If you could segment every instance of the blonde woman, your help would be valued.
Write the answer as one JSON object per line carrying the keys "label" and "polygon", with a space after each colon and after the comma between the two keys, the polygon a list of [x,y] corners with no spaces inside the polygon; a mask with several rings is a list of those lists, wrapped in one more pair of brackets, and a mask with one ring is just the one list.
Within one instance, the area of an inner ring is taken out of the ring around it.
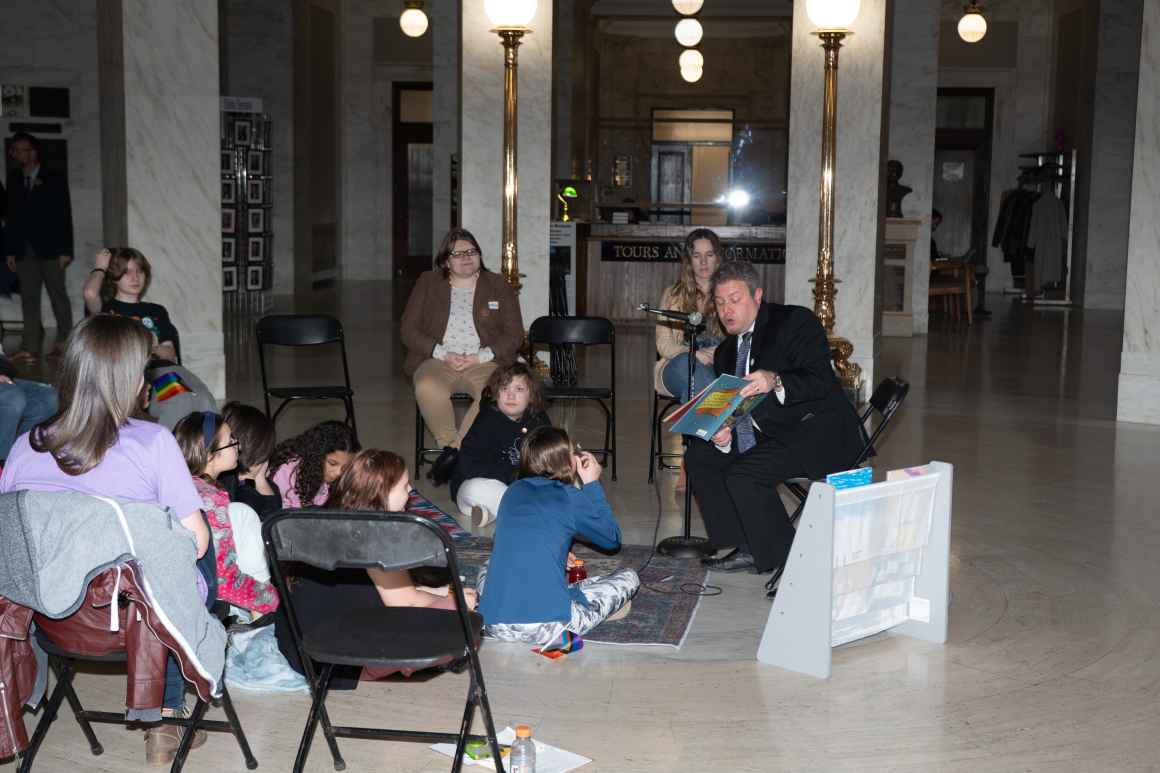
{"label": "blonde woman", "polygon": [[[694,376],[693,395],[714,380],[713,360],[715,349],[724,336],[710,296],[710,279],[722,260],[722,248],[718,237],[711,229],[699,228],[690,232],[686,238],[677,281],[665,290],[660,303],[660,308],[684,312],[701,312],[704,316],[704,329],[698,333]],[[679,322],[659,321],[656,327],[656,346],[661,359],[657,363],[655,371],[655,384],[657,391],[677,398],[683,403],[691,397],[688,386],[688,365],[690,347],[685,338],[683,326]]]}

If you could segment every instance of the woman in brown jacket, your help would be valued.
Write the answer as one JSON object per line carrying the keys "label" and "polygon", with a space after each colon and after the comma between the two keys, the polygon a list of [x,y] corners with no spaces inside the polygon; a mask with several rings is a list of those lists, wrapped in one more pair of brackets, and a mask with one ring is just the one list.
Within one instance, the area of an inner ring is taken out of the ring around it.
{"label": "woman in brown jacket", "polygon": [[[467,433],[478,411],[481,392],[495,367],[514,363],[524,332],[518,297],[505,279],[483,267],[481,250],[475,237],[468,230],[456,227],[447,234],[436,257],[435,270],[422,273],[408,300],[401,324],[404,347],[408,349],[403,372],[412,377],[419,410],[443,453],[431,470],[437,481],[446,480],[460,439]],[[458,428],[450,394],[465,391],[475,399]]]}

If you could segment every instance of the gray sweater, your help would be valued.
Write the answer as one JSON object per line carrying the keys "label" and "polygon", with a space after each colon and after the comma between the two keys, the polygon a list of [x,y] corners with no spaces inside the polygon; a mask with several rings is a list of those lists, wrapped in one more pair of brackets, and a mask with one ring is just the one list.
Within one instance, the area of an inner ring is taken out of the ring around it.
{"label": "gray sweater", "polygon": [[220,622],[209,614],[198,591],[195,538],[169,509],[153,504],[118,501],[76,493],[19,491],[0,495],[0,595],[56,620],[77,611],[91,580],[110,567],[133,559],[139,566],[147,599],[198,672],[210,682],[212,696],[220,696],[227,636]]}

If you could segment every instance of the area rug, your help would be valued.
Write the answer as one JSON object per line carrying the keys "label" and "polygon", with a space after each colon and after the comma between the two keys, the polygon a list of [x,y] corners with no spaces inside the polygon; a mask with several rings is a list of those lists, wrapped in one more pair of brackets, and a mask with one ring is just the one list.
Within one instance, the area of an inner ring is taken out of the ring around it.
{"label": "area rug", "polygon": [[406,506],[406,512],[422,516],[434,521],[447,532],[451,539],[457,541],[463,540],[471,536],[470,532],[462,528],[455,518],[440,509],[416,490],[412,490]]}
{"label": "area rug", "polygon": [[[687,635],[700,601],[700,596],[682,592],[682,587],[690,591],[705,582],[707,571],[699,562],[653,555],[644,571],[640,569],[652,551],[650,546],[626,545],[615,555],[607,556],[578,545],[574,552],[577,557],[584,560],[590,576],[604,576],[622,568],[634,568],[641,576],[642,586],[632,603],[631,613],[624,619],[602,624],[584,636],[585,643],[601,643],[627,645],[659,645],[679,648]],[[492,541],[487,538],[470,537],[456,542],[456,550],[460,571],[469,587],[474,587],[481,567],[491,554]]]}

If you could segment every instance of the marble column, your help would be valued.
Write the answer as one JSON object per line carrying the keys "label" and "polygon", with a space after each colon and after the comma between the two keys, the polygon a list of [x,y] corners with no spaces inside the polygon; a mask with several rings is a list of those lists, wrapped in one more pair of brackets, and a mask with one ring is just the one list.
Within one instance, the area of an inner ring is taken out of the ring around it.
{"label": "marble column", "polygon": [[[883,231],[888,94],[886,44],[889,39],[888,0],[863,0],[851,37],[847,38],[839,55],[835,237],[835,275],[840,281],[836,298],[836,334],[846,337],[855,345],[852,360],[862,366],[865,396],[873,389],[881,326],[876,290]],[[818,212],[823,85],[823,53],[802,3],[794,3],[791,78],[787,227],[786,303],[813,307],[811,278],[815,275],[818,246]]]}
{"label": "marble column", "polygon": [[930,216],[932,208],[936,117],[938,81],[939,7],[923,0],[894,0],[892,15],[892,36],[890,75],[889,157],[902,163],[904,168],[903,183],[914,189],[902,202],[903,217],[921,220],[911,265],[912,277],[911,307],[914,334],[925,334],[928,329],[929,314],[928,303],[930,251]]}
{"label": "marble column", "polygon": [[1098,42],[1092,104],[1091,157],[1088,172],[1085,248],[1074,270],[1083,276],[1078,282],[1084,308],[1119,309],[1124,305],[1131,189],[1127,183],[1131,181],[1142,0],[1100,0]]}
{"label": "marble column", "polygon": [[293,7],[287,0],[229,0],[223,3],[222,81],[226,96],[261,98],[264,112],[271,116],[271,209],[273,292],[277,294],[293,294],[295,284],[294,243],[294,178],[293,169],[294,147],[293,94]]}
{"label": "marble column", "polygon": [[225,363],[222,327],[218,3],[214,0],[109,0],[99,3],[103,183],[110,206],[105,222],[107,243],[127,243],[150,257],[154,276],[146,299],[166,306],[181,335],[183,362],[221,398],[225,392]]}
{"label": "marble column", "polygon": [[1160,262],[1155,258],[1160,252],[1160,3],[1148,2],[1144,4],[1140,51],[1131,196],[1123,345],[1119,381],[1117,419],[1127,421],[1160,424]]}
{"label": "marble column", "polygon": [[[502,176],[502,147],[504,58],[501,43],[485,13],[483,0],[467,0],[462,4],[461,95],[461,224],[475,234],[483,249],[485,262],[493,271],[500,269]],[[552,40],[552,2],[540,0],[531,28],[519,50],[518,89],[518,179],[517,242],[520,273],[524,274],[520,299],[525,326],[548,313],[549,289],[549,228],[551,192]]]}
{"label": "marble column", "polygon": [[451,226],[452,210],[451,169],[453,156],[460,155],[460,2],[456,0],[432,0],[428,6],[436,55],[433,64],[433,194],[432,243],[436,249]]}
{"label": "marble column", "polygon": [[389,238],[390,182],[387,175],[391,125],[388,110],[390,83],[375,83],[374,41],[375,19],[383,5],[379,0],[343,0],[340,4],[339,101],[340,170],[339,271],[341,278],[349,280],[384,280],[390,278]]}

